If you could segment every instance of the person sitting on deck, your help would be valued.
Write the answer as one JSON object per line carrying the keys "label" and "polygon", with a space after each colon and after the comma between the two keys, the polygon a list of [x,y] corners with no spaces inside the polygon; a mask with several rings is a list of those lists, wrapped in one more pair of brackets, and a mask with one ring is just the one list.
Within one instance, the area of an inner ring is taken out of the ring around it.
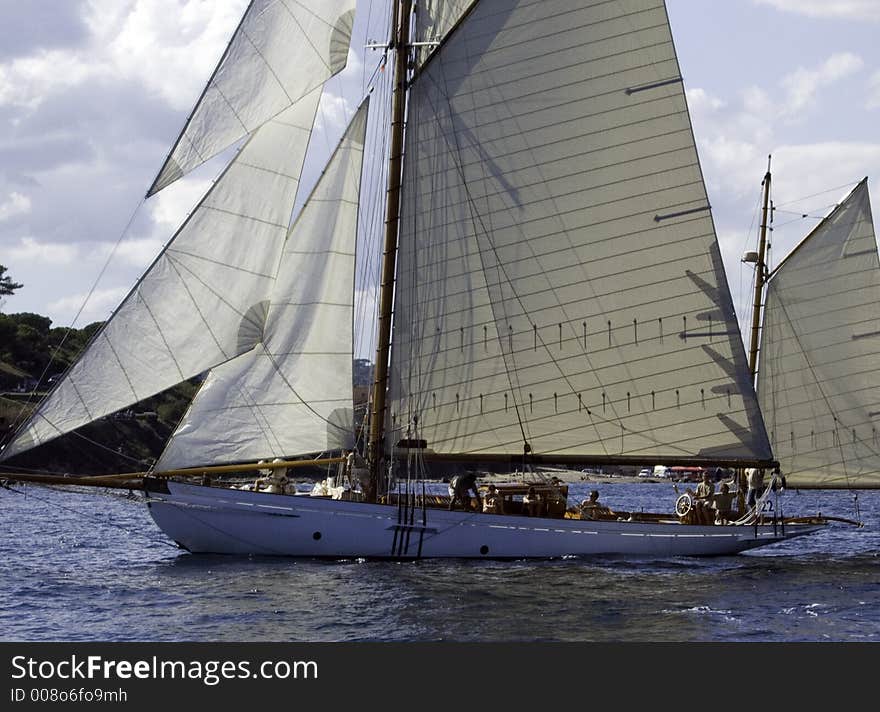
{"label": "person sitting on deck", "polygon": [[702,480],[697,486],[693,494],[698,523],[705,524],[710,524],[714,522],[714,517],[711,510],[713,499],[715,492],[715,485],[710,476],[709,472],[703,472]]}
{"label": "person sitting on deck", "polygon": [[563,517],[566,509],[567,497],[563,487],[562,481],[557,477],[553,477],[550,481],[548,490],[545,496],[545,512],[548,517]]}
{"label": "person sitting on deck", "polygon": [[535,490],[534,486],[530,486],[527,492],[523,497],[523,506],[524,512],[529,516],[540,516],[541,512],[541,499],[539,494]]}
{"label": "person sitting on deck", "polygon": [[580,505],[581,519],[598,519],[605,515],[614,515],[614,513],[610,508],[599,502],[599,492],[596,490],[592,490],[588,499],[584,500]]}
{"label": "person sitting on deck", "polygon": [[455,509],[456,502],[460,502],[465,510],[469,510],[471,506],[469,492],[473,491],[476,501],[478,511],[481,509],[480,504],[480,498],[476,483],[477,476],[475,472],[470,472],[463,474],[455,475],[450,482],[449,489],[449,493],[451,498],[449,508],[450,512]]}
{"label": "person sitting on deck", "polygon": [[495,484],[490,484],[483,500],[482,511],[485,513],[504,514],[503,498],[496,488]]}
{"label": "person sitting on deck", "polygon": [[712,501],[712,505],[715,511],[715,524],[726,524],[732,517],[733,500],[736,494],[731,492],[728,483],[725,482],[721,484],[720,492],[714,495]]}

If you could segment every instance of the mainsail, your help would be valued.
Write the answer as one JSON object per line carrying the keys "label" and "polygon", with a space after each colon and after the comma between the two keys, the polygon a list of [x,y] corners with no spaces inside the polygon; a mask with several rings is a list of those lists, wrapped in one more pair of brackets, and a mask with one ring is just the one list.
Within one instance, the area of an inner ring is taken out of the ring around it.
{"label": "mainsail", "polygon": [[355,255],[361,171],[368,105],[365,101],[354,117],[320,179],[289,232],[271,297],[263,340],[251,351],[211,371],[156,466],[157,470],[294,455],[335,448],[352,447],[352,325]]}
{"label": "mainsail", "polygon": [[345,66],[353,24],[355,0],[252,0],[225,52],[147,195],[153,195],[308,95]]}
{"label": "mainsail", "polygon": [[789,486],[841,488],[880,487],[880,438],[877,431],[880,408],[880,269],[866,178],[770,275],[764,311],[758,378],[758,394],[773,446]]}
{"label": "mainsail", "polygon": [[269,302],[298,187],[300,173],[320,95],[320,87],[260,128],[249,140],[126,299],[22,430],[0,455],[4,460],[155,394],[248,351],[262,341]]}
{"label": "mainsail", "polygon": [[679,69],[663,0],[630,0],[597,3],[506,0],[473,6],[419,71],[411,88],[394,322],[390,419],[392,440],[418,436],[435,452],[480,454],[533,452],[575,456],[770,460],[771,451],[748,371],[696,151]]}

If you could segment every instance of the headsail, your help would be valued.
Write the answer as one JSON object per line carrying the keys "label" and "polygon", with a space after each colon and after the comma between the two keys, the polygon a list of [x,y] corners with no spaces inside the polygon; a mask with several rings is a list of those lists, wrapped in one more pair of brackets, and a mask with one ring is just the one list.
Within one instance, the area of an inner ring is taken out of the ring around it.
{"label": "headsail", "polygon": [[224,54],[191,114],[181,134],[147,194],[151,196],[308,95],[345,66],[353,24],[355,0],[252,0]]}
{"label": "headsail", "polygon": [[866,178],[776,269],[769,278],[764,314],[758,375],[758,394],[773,446],[789,485],[837,488],[880,487],[880,370],[880,269]]}
{"label": "headsail", "polygon": [[200,465],[252,460],[352,446],[352,325],[355,251],[363,148],[368,106],[366,100],[354,117],[318,183],[289,232],[269,305],[264,338],[253,350],[212,370],[156,466],[158,470]]}
{"label": "headsail", "polygon": [[612,2],[502,0],[473,7],[424,66],[411,89],[394,329],[391,396],[392,439],[415,433],[437,452],[482,454],[535,452],[577,456],[770,460],[771,452],[748,371],[705,190],[663,0],[627,0]]}
{"label": "headsail", "polygon": [[299,177],[321,91],[320,87],[257,130],[83,354],[16,437],[0,454],[0,459],[6,459],[148,397],[248,351],[262,341],[268,305],[299,182]]}

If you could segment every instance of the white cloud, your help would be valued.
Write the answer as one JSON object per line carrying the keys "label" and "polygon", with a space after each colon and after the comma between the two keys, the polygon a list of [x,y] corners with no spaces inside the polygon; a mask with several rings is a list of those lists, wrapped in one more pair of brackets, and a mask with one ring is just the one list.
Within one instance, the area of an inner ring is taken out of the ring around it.
{"label": "white cloud", "polygon": [[816,95],[820,89],[860,70],[865,65],[861,58],[849,52],[832,54],[818,69],[811,70],[800,68],[783,78],[782,83],[787,92],[783,112],[788,115],[792,115],[802,110],[813,103]]}
{"label": "white cloud", "polygon": [[25,214],[31,212],[31,202],[28,197],[17,192],[11,192],[7,200],[0,202],[0,221],[6,220],[16,215]]}
{"label": "white cloud", "polygon": [[8,252],[13,260],[25,262],[43,262],[51,264],[63,265],[72,264],[78,257],[79,251],[76,245],[45,242],[40,242],[32,237],[21,237],[19,246],[13,246]]}
{"label": "white cloud", "polygon": [[868,100],[866,104],[866,108],[871,109],[875,109],[880,108],[880,70],[877,70],[870,78],[868,82]]}
{"label": "white cloud", "polygon": [[758,4],[768,5],[785,12],[791,12],[817,18],[860,20],[875,22],[880,21],[880,13],[877,6],[877,0],[752,0]]}
{"label": "white cloud", "polygon": [[211,186],[211,180],[204,179],[184,178],[170,185],[151,199],[149,203],[153,220],[156,225],[156,237],[161,239],[164,234],[162,242],[166,242],[181,224],[189,212],[193,210],[199,201]]}
{"label": "white cloud", "polygon": [[721,191],[740,197],[751,193],[756,178],[760,181],[762,167],[766,164],[766,159],[755,143],[739,136],[736,131],[700,141],[700,156],[713,167],[712,175],[721,177],[718,185],[713,185],[716,179],[710,179],[710,193]]}
{"label": "white cloud", "polygon": [[688,104],[691,111],[716,111],[726,106],[726,103],[721,99],[711,95],[701,88],[691,88],[686,91]]}
{"label": "white cloud", "polygon": [[[840,198],[841,186],[853,187],[853,183],[867,175],[880,175],[880,143],[833,141],[803,145],[782,145],[775,149],[773,155],[774,171],[786,176],[786,181],[774,185],[775,202],[779,205],[788,204],[792,201],[833,189],[837,191],[825,197],[826,204],[830,205]],[[820,204],[813,200],[813,205]]]}
{"label": "white cloud", "polygon": [[222,53],[246,6],[245,0],[217,3],[206,0],[137,0],[124,4],[116,0],[90,0],[87,22],[99,47],[105,47],[103,60],[108,62],[121,76],[141,83],[169,102],[174,108],[183,110],[191,107]]}
{"label": "white cloud", "polygon": [[345,97],[327,90],[320,101],[314,126],[315,133],[326,135],[328,142],[328,148],[332,149],[348,123],[354,114],[356,107]]}
{"label": "white cloud", "polygon": [[56,321],[66,324],[72,324],[74,319],[79,314],[76,323],[82,325],[96,321],[106,320],[130,290],[126,288],[108,288],[92,292],[90,296],[86,293],[75,294],[66,296],[49,303],[48,308],[51,312],[59,317]]}
{"label": "white cloud", "polygon": [[[701,156],[707,163],[706,179],[711,194],[723,192],[737,199],[751,196],[763,175],[768,153],[773,152],[775,166],[778,151],[776,133],[781,125],[791,126],[792,122],[803,119],[807,109],[816,106],[821,90],[859,71],[865,63],[853,53],[835,53],[813,69],[801,67],[782,78],[780,84],[784,91],[782,99],[774,101],[772,93],[766,87],[750,86],[741,92],[739,108],[728,106],[721,97],[714,101],[707,93],[688,94]],[[827,171],[814,165],[808,172],[820,181],[827,177]],[[721,112],[712,109],[719,104],[727,109]],[[690,103],[696,97],[696,105]]]}
{"label": "white cloud", "polygon": [[75,49],[41,50],[33,56],[21,57],[0,65],[0,106],[11,105],[33,109],[58,92],[98,79],[137,83],[162,98],[175,109],[186,110],[193,105],[201,88],[213,69],[240,17],[246,3],[242,0],[217,4],[203,0],[127,0],[90,0],[86,20],[91,36],[88,45]]}
{"label": "white cloud", "polygon": [[36,56],[18,58],[6,64],[0,64],[0,106],[9,105],[34,109],[48,97],[54,93],[79,84],[102,73],[106,73],[106,68],[96,64],[88,64],[72,52],[64,50],[41,51]]}
{"label": "white cloud", "polygon": [[117,268],[121,266],[132,266],[142,270],[149,266],[163,248],[163,241],[153,238],[142,238],[140,239],[125,239],[117,245],[106,243],[89,244],[84,246],[83,252],[89,255],[90,262],[97,262],[103,265],[112,254],[112,265]]}

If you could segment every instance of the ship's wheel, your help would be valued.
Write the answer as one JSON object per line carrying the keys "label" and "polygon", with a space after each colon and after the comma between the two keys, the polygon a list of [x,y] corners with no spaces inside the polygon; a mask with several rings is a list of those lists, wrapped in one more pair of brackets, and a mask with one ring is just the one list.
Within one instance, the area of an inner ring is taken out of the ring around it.
{"label": "ship's wheel", "polygon": [[676,501],[675,507],[675,511],[678,516],[683,517],[690,513],[694,505],[693,500],[690,494],[686,493],[681,495],[680,495]]}

